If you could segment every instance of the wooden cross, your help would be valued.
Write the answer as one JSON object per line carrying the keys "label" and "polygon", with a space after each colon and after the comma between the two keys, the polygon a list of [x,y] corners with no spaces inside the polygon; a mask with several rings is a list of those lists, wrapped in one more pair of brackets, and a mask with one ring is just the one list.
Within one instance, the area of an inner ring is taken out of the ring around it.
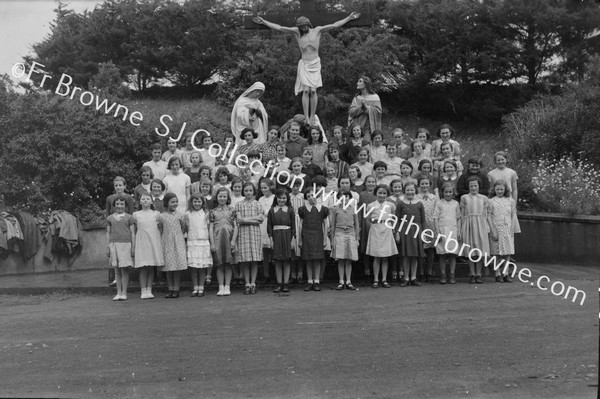
{"label": "wooden cross", "polygon": [[[349,12],[343,13],[329,13],[317,12],[315,8],[314,0],[300,0],[300,11],[298,15],[275,14],[273,15],[260,15],[269,21],[284,26],[291,27],[295,26],[297,17],[304,16],[310,20],[313,27],[327,25],[340,20],[348,16]],[[374,19],[374,11],[371,2],[364,2],[360,10],[353,10],[361,13],[360,18],[348,22],[344,27],[372,26]],[[255,24],[252,20],[256,13],[253,15],[243,17],[244,29],[268,29],[265,25]]]}

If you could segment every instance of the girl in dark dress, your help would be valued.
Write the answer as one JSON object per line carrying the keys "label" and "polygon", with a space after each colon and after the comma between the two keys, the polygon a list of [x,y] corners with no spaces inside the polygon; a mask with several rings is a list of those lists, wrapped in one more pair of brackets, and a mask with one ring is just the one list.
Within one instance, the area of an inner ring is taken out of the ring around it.
{"label": "girl in dark dress", "polygon": [[305,191],[305,198],[308,203],[302,206],[298,211],[299,216],[302,220],[301,249],[302,259],[307,261],[307,272],[308,284],[304,291],[320,291],[320,278],[321,260],[325,258],[324,243],[323,224],[329,213],[329,208],[321,205],[317,205],[317,200],[315,194],[311,188]]}
{"label": "girl in dark dress", "polygon": [[276,193],[272,208],[269,210],[267,218],[267,231],[269,236],[272,241],[272,258],[275,264],[275,268],[278,285],[274,290],[275,293],[283,292],[285,293],[289,292],[288,286],[290,274],[290,260],[292,256],[292,250],[291,243],[296,234],[295,223],[295,215],[292,207],[290,203],[290,197],[287,191],[283,189],[279,189]]}

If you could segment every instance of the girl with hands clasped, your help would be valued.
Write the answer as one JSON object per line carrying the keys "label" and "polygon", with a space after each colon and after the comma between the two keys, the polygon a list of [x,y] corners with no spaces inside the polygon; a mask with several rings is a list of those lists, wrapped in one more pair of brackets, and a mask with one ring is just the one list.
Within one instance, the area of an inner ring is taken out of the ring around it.
{"label": "girl with hands clasped", "polygon": [[189,204],[189,209],[185,214],[185,222],[187,233],[187,260],[188,266],[191,270],[191,278],[193,285],[192,297],[196,296],[200,297],[204,296],[204,285],[207,274],[207,269],[211,267],[213,262],[211,252],[212,240],[209,234],[209,220],[208,211],[205,198],[199,193],[194,193],[191,197]]}
{"label": "girl with hands clasped", "polygon": [[283,189],[279,189],[276,193],[267,217],[267,228],[268,234],[273,244],[272,258],[275,263],[275,268],[278,286],[274,290],[275,294],[281,292],[285,293],[289,292],[288,286],[290,275],[290,260],[292,256],[292,240],[296,237],[295,218],[294,211],[290,203],[290,196],[287,191]]}
{"label": "girl with hands clasped", "polygon": [[454,248],[452,241],[448,240],[453,237],[457,242],[461,240],[460,231],[461,212],[459,203],[454,199],[455,195],[455,186],[451,183],[444,183],[442,186],[442,199],[436,202],[433,216],[434,228],[437,236],[444,237],[437,242],[436,251],[439,256],[440,278],[440,284],[446,284],[446,260],[450,265],[449,284],[456,284],[455,276],[456,256],[459,253],[458,242]]}
{"label": "girl with hands clasped", "polygon": [[178,211],[178,198],[176,194],[172,193],[167,193],[164,197],[164,206],[166,210],[158,216],[159,228],[162,234],[162,242],[165,265],[162,270],[167,273],[167,280],[169,292],[165,298],[179,298],[179,288],[181,271],[187,269],[186,254],[186,247],[183,234],[185,230],[185,224],[184,215]]}
{"label": "girl with hands clasped", "polygon": [[368,208],[373,213],[365,219],[369,229],[366,254],[373,257],[373,271],[374,281],[372,287],[379,288],[379,273],[381,269],[381,286],[388,289],[392,286],[387,282],[388,262],[388,258],[398,254],[397,246],[394,240],[393,230],[385,223],[389,216],[395,214],[396,208],[392,202],[386,201],[390,191],[386,185],[378,185],[375,190],[376,200],[369,204]]}
{"label": "girl with hands clasped", "polygon": [[[511,192],[506,181],[501,179],[495,181],[492,188],[494,197],[490,199],[491,224],[495,227],[492,231],[490,245],[490,254],[499,257],[504,260],[504,264],[508,263],[511,255],[515,254],[514,245],[514,233],[520,233],[520,228],[517,220],[516,207],[516,203],[511,196]],[[513,282],[509,274],[501,275],[501,268],[496,269],[496,282]]]}
{"label": "girl with hands clasped", "polygon": [[164,260],[159,229],[158,228],[158,218],[159,212],[151,209],[153,202],[151,194],[147,193],[143,193],[140,197],[141,210],[133,213],[133,221],[135,228],[135,262],[134,267],[139,269],[139,275],[141,291],[141,299],[151,299],[155,297],[152,294],[152,284],[156,267],[164,266]]}
{"label": "girl with hands clasped", "polygon": [[336,194],[338,199],[345,197],[345,201],[341,201],[338,205],[332,209],[329,216],[332,235],[332,245],[331,256],[338,261],[338,267],[339,283],[335,290],[341,290],[345,288],[349,290],[356,290],[351,281],[352,267],[352,262],[358,260],[359,224],[358,216],[351,206],[344,209],[344,202],[348,205],[353,197],[349,190],[340,191]]}
{"label": "girl with hands clasped", "polygon": [[256,188],[252,183],[247,182],[243,185],[242,190],[244,197],[244,201],[240,202],[235,205],[235,212],[237,219],[238,231],[236,251],[245,281],[245,286],[244,295],[252,294],[256,294],[256,280],[258,269],[258,262],[262,261],[263,253],[263,249],[260,226],[264,219],[264,213],[262,208],[256,199]]}
{"label": "girl with hands clasped", "polygon": [[[469,257],[470,284],[483,283],[481,272],[483,263],[483,257],[488,256],[490,252],[489,238],[488,234],[491,232],[492,237],[497,236],[496,228],[491,221],[490,203],[487,197],[479,193],[479,181],[477,176],[471,176],[468,178],[469,192],[461,197],[460,205],[462,214],[461,233],[462,243],[461,250],[465,247],[470,248],[460,255]],[[474,262],[473,259],[479,259]]]}
{"label": "girl with hands clasped", "polygon": [[111,266],[115,268],[117,292],[117,295],[112,299],[115,301],[123,301],[127,299],[127,291],[129,280],[129,269],[133,264],[133,258],[135,254],[135,233],[132,215],[125,213],[125,209],[127,200],[124,195],[117,195],[113,200],[112,205],[116,212],[108,216],[107,221],[107,240],[109,244],[108,254]]}
{"label": "girl with hands clasped", "polygon": [[227,296],[231,294],[230,286],[232,277],[232,264],[237,263],[235,258],[238,227],[235,221],[236,218],[234,209],[230,206],[231,200],[228,188],[218,188],[215,194],[217,205],[214,209],[210,211],[210,224],[209,231],[212,238],[211,250],[214,255],[214,264],[216,268],[217,278],[219,286],[218,296]]}

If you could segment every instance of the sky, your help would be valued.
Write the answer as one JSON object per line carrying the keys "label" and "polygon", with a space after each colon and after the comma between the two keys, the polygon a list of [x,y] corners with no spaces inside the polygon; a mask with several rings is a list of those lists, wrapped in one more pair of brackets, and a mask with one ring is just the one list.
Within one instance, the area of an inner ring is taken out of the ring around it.
{"label": "sky", "polygon": [[[11,73],[11,69],[14,64],[22,61],[24,56],[32,53],[32,45],[43,40],[50,32],[50,23],[54,20],[55,14],[53,10],[58,6],[58,1],[52,0],[0,0],[0,75],[7,73],[15,80]],[[86,10],[93,10],[96,5],[103,2],[96,0],[67,0],[63,2],[76,12],[82,12]]]}

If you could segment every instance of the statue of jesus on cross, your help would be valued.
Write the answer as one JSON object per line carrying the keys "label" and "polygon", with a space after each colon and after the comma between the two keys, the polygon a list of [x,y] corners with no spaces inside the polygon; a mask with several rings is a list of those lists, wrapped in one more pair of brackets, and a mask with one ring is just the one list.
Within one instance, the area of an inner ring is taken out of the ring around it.
{"label": "statue of jesus on cross", "polygon": [[317,94],[317,88],[322,87],[321,69],[321,65],[318,51],[320,43],[321,33],[341,27],[350,21],[360,18],[360,13],[353,12],[345,18],[334,23],[322,26],[318,26],[313,28],[308,18],[302,16],[297,19],[296,23],[296,27],[285,27],[275,23],[267,21],[260,17],[256,17],[252,20],[256,23],[264,25],[271,29],[282,32],[292,33],[296,38],[302,54],[302,57],[298,64],[297,75],[295,86],[295,94],[303,93],[302,101],[305,120],[312,124],[314,121],[318,99]]}

